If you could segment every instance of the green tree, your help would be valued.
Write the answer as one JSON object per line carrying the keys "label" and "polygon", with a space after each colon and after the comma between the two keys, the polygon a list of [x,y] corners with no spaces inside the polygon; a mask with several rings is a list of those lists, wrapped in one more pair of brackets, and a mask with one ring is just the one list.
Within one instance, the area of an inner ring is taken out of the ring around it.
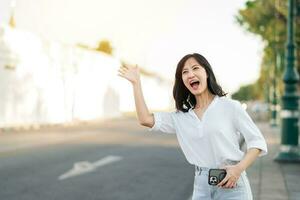
{"label": "green tree", "polygon": [[[274,71],[275,61],[277,58],[277,64],[276,79],[279,86],[279,93],[282,94],[283,90],[283,84],[282,79],[284,68],[284,64],[285,60],[284,56],[286,48],[287,28],[286,29],[287,17],[287,0],[256,0],[252,1],[247,1],[244,8],[239,11],[236,17],[237,22],[247,31],[260,37],[264,43],[264,47],[259,79],[252,85],[253,89],[250,91],[254,91],[253,97],[261,99],[264,98],[263,91],[271,82],[274,77]],[[296,34],[295,39],[297,46],[300,47],[300,29],[298,28],[300,24],[300,12],[297,12],[296,17]],[[297,66],[298,74],[300,71],[300,50],[298,47],[297,51]],[[243,92],[245,89],[242,86],[241,90],[236,93]],[[300,0],[297,0],[299,7],[300,3]],[[261,94],[255,94],[255,91]],[[260,91],[256,89],[260,87]]]}
{"label": "green tree", "polygon": [[233,94],[232,97],[232,98],[242,101],[247,101],[253,99],[253,96],[255,96],[255,88],[253,84],[251,84],[247,85],[241,86],[238,92]]}

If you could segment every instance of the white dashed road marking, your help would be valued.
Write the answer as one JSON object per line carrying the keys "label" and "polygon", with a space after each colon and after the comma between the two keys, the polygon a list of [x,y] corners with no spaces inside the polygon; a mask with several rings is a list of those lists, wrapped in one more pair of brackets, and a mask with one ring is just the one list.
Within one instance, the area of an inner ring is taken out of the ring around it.
{"label": "white dashed road marking", "polygon": [[119,156],[106,156],[106,157],[97,161],[93,163],[91,163],[87,161],[83,161],[75,163],[74,164],[73,168],[67,172],[63,174],[58,177],[59,180],[62,180],[76,176],[88,173],[94,171],[99,167],[102,166],[115,162],[122,160],[123,158]]}

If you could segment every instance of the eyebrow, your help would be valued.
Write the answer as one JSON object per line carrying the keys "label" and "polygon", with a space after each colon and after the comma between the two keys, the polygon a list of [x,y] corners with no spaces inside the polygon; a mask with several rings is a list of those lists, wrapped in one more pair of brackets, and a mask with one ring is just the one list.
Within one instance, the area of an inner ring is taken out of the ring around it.
{"label": "eyebrow", "polygon": [[[191,66],[191,68],[197,66],[201,66],[198,64],[193,64],[195,65]],[[187,68],[185,67],[181,70],[185,70]]]}

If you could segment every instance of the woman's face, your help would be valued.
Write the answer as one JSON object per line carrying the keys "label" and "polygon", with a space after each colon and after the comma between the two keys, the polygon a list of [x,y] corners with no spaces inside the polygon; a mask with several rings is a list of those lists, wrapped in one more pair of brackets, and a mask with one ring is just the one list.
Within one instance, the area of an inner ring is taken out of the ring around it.
{"label": "woman's face", "polygon": [[202,93],[207,89],[207,74],[204,68],[197,62],[195,58],[191,57],[188,59],[187,59],[182,70],[182,79],[184,84],[193,95],[198,95]]}

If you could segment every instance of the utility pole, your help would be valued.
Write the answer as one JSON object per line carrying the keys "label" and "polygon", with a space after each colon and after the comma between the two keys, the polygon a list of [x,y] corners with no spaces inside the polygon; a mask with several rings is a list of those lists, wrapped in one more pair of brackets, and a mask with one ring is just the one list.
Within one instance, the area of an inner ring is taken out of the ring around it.
{"label": "utility pole", "polygon": [[287,35],[286,54],[285,58],[286,60],[285,65],[286,63],[283,80],[285,85],[284,92],[282,99],[282,110],[280,114],[282,122],[281,131],[281,146],[280,151],[276,157],[274,161],[283,162],[300,162],[300,156],[298,142],[299,127],[298,123],[299,117],[299,109],[298,103],[299,97],[297,93],[297,85],[299,81],[299,76],[296,67],[296,45],[294,37],[295,35],[295,14],[297,6],[296,4],[297,0],[288,0],[288,10],[287,31]]}

